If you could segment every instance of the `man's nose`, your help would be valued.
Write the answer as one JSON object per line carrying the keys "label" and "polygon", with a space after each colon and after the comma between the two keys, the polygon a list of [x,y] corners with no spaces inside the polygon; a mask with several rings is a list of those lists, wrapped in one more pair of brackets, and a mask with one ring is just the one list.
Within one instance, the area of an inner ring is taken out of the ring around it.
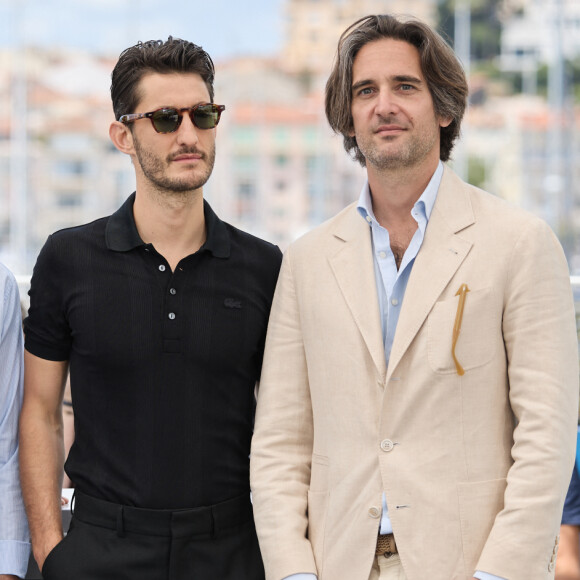
{"label": "man's nose", "polygon": [[180,145],[189,145],[197,143],[199,140],[198,133],[198,129],[193,123],[190,116],[189,111],[186,111],[183,116],[182,121],[177,131],[177,140]]}
{"label": "man's nose", "polygon": [[376,107],[375,112],[382,117],[386,117],[390,115],[398,113],[400,109],[398,99],[394,93],[390,90],[385,90],[380,91],[377,97],[376,103]]}

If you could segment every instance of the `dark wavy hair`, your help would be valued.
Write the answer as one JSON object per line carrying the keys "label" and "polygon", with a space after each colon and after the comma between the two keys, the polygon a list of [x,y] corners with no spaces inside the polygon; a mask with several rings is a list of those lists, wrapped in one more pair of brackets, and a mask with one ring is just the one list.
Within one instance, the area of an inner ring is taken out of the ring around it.
{"label": "dark wavy hair", "polygon": [[415,19],[400,19],[392,15],[371,15],[360,19],[347,28],[340,37],[332,71],[326,85],[325,105],[326,115],[332,129],[343,136],[345,150],[365,167],[366,161],[356,142],[356,138],[348,135],[353,131],[353,121],[351,112],[352,96],[352,69],[355,58],[361,48],[368,43],[385,38],[405,41],[416,47],[420,55],[421,68],[432,96],[435,113],[441,118],[452,118],[450,126],[440,128],[440,159],[445,162],[449,159],[455,141],[459,135],[461,122],[467,105],[468,87],[463,68],[451,48],[439,34],[425,24]]}
{"label": "dark wavy hair", "polygon": [[122,52],[112,73],[111,96],[115,118],[119,119],[123,114],[134,113],[141,96],[138,87],[140,81],[146,73],[196,73],[200,75],[207,87],[210,97],[210,103],[214,98],[214,90],[213,85],[215,73],[214,64],[208,53],[201,47],[191,42],[169,36],[168,41],[154,40],[138,43]]}

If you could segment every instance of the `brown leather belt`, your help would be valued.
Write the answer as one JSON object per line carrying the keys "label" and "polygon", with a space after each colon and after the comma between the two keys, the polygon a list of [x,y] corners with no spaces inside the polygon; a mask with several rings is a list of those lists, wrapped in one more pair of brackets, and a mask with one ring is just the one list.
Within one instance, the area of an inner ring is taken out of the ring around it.
{"label": "brown leather belt", "polygon": [[388,558],[393,555],[398,553],[397,547],[393,533],[388,534],[378,535],[375,556],[384,556]]}

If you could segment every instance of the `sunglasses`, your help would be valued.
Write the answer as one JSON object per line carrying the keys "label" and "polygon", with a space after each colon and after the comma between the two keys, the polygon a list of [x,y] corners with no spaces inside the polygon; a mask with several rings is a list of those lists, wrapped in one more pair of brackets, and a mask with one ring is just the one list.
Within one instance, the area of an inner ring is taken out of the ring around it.
{"label": "sunglasses", "polygon": [[225,110],[225,106],[205,103],[201,103],[192,107],[178,109],[173,107],[165,107],[151,112],[145,113],[126,114],[119,117],[119,122],[126,124],[140,119],[149,118],[155,131],[162,134],[175,132],[181,124],[184,112],[188,112],[191,120],[195,127],[203,130],[215,128],[218,124],[221,116],[221,112]]}

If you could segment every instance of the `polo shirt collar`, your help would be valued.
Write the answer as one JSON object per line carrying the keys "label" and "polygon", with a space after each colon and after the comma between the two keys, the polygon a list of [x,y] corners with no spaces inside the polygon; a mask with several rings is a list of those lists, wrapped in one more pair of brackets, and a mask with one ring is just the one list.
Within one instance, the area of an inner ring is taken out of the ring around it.
{"label": "polo shirt collar", "polygon": [[[136,194],[134,192],[115,213],[111,215],[107,223],[105,235],[107,248],[113,251],[126,252],[145,245],[139,234],[134,220],[133,209]],[[226,225],[214,212],[208,202],[204,199],[204,214],[207,232],[207,239],[199,251],[210,251],[215,257],[226,258],[230,257],[230,239]]]}
{"label": "polo shirt collar", "polygon": [[222,258],[229,258],[230,254],[230,237],[226,225],[215,213],[207,201],[204,198],[204,214],[207,232],[207,238],[201,250],[206,250],[212,253],[215,257]]}

